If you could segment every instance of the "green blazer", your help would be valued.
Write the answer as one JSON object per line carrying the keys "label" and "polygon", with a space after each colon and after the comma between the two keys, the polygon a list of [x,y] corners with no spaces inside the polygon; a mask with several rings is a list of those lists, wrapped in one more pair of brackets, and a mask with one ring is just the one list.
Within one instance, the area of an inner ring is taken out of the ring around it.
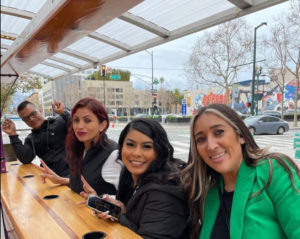
{"label": "green blazer", "polygon": [[[264,186],[268,179],[269,173],[269,167],[267,161],[262,161],[258,167],[250,167],[243,161],[239,170],[234,193],[230,219],[230,238],[233,239],[280,239],[285,238],[296,239],[300,239],[300,193],[297,193],[292,187],[288,174],[285,170],[276,160],[272,160],[273,164],[273,176],[270,184],[263,192],[256,196],[250,195],[257,192]],[[213,187],[208,193],[205,203],[203,225],[201,231],[200,238],[205,239],[210,237],[217,215],[220,205],[218,193],[219,184]],[[293,173],[296,187],[300,192],[300,181],[296,174],[294,169],[291,169]],[[221,186],[223,189],[223,183],[221,179]]]}

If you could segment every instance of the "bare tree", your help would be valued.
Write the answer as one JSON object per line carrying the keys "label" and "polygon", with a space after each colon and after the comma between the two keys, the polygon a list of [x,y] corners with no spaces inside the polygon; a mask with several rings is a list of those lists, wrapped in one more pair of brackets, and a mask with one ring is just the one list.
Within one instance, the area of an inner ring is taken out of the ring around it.
{"label": "bare tree", "polygon": [[41,89],[42,87],[42,83],[39,77],[29,74],[25,73],[20,76],[19,77],[14,85],[12,85],[13,83],[12,82],[8,83],[2,83],[1,81],[1,108],[3,107],[5,113],[7,110],[8,104],[12,104],[12,97],[15,93],[19,91],[23,93],[29,92],[34,89]]}
{"label": "bare tree", "polygon": [[299,94],[300,64],[300,33],[299,35],[300,29],[300,0],[292,0],[290,9],[286,17],[286,23],[288,32],[287,33],[289,41],[287,42],[287,46],[288,60],[286,66],[289,71],[290,72],[295,76],[296,82],[295,104],[294,111],[294,125],[296,128],[297,124],[297,111]]}
{"label": "bare tree", "polygon": [[204,34],[203,37],[199,38],[193,48],[193,51],[185,68],[190,69],[187,73],[189,75],[188,80],[192,83],[224,87],[226,91],[227,101],[229,103],[229,91],[236,78],[238,69],[237,67],[244,64],[249,61],[251,55],[252,37],[249,30],[249,27],[244,19],[239,19],[231,21],[218,26],[216,30]]}
{"label": "bare tree", "polygon": [[[286,83],[286,76],[287,70],[286,66],[287,60],[287,37],[285,33],[286,32],[285,28],[286,26],[280,20],[278,25],[277,23],[276,26],[271,29],[271,34],[270,38],[265,41],[265,45],[270,48],[270,57],[267,66],[270,70],[269,71],[269,76],[271,81],[275,82],[279,89],[282,95],[281,100],[281,118],[283,118],[283,114],[284,106],[283,108],[284,98],[284,91]],[[277,71],[276,68],[280,68]]]}

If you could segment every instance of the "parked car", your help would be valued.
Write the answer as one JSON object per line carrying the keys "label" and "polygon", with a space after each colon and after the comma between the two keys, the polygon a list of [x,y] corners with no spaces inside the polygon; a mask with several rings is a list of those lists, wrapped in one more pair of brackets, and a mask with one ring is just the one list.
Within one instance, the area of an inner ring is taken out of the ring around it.
{"label": "parked car", "polygon": [[289,126],[287,122],[277,117],[271,116],[261,115],[263,116],[253,116],[245,118],[244,121],[247,126],[253,135],[254,134],[283,134],[283,133],[288,131],[289,130]]}
{"label": "parked car", "polygon": [[248,116],[247,115],[242,113],[239,111],[235,110],[236,113],[243,119],[244,119]]}
{"label": "parked car", "polygon": [[132,118],[147,118],[150,116],[147,114],[137,114]]}
{"label": "parked car", "polygon": [[278,111],[265,111],[264,110],[263,115],[268,115],[276,117],[281,118],[281,113]]}

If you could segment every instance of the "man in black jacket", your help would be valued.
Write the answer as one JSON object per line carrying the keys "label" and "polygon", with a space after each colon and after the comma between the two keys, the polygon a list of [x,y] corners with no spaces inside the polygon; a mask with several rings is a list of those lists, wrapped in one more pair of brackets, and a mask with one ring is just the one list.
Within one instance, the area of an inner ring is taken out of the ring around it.
{"label": "man in black jacket", "polygon": [[69,167],[65,159],[65,139],[68,129],[70,118],[70,114],[64,110],[64,104],[59,101],[54,101],[52,107],[55,112],[61,116],[45,119],[41,112],[36,108],[34,104],[28,101],[24,101],[18,106],[17,110],[20,117],[28,126],[32,128],[32,132],[26,137],[24,144],[22,142],[16,132],[16,127],[13,121],[7,118],[3,123],[2,126],[3,131],[9,135],[11,145],[12,145],[18,159],[24,164],[31,163],[36,156],[44,160],[48,167],[52,169],[56,173],[61,176],[69,176]]}

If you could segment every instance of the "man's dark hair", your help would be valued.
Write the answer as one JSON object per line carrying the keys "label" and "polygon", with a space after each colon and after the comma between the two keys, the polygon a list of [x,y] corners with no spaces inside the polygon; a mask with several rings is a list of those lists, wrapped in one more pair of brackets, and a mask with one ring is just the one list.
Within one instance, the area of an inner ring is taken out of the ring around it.
{"label": "man's dark hair", "polygon": [[35,107],[35,105],[31,102],[26,100],[22,102],[18,105],[17,110],[18,113],[24,109],[27,105],[31,105]]}

